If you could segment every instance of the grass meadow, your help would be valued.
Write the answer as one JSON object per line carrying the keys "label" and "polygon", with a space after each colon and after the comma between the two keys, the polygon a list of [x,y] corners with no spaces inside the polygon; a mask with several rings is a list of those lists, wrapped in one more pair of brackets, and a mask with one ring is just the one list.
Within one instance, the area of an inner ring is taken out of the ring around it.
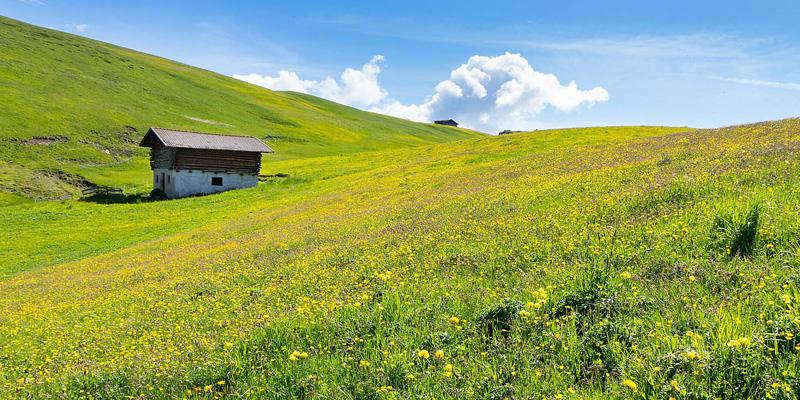
{"label": "grass meadow", "polygon": [[66,198],[93,184],[117,186],[129,191],[146,172],[148,150],[137,146],[148,127],[155,126],[214,133],[257,136],[278,151],[270,157],[277,160],[335,155],[421,145],[482,136],[479,132],[430,124],[423,124],[366,112],[308,95],[290,92],[274,92],[225,76],[169,60],[78,36],[34,26],[0,16],[0,190],[0,206],[38,199]]}
{"label": "grass meadow", "polygon": [[795,399],[799,398],[800,257],[800,119],[708,130],[636,127],[533,132],[382,151],[265,161],[264,169],[291,174],[253,188],[210,196],[155,202],[101,204],[71,200],[3,206],[1,257],[7,261],[0,276],[0,393],[10,398],[161,399],[589,399]]}

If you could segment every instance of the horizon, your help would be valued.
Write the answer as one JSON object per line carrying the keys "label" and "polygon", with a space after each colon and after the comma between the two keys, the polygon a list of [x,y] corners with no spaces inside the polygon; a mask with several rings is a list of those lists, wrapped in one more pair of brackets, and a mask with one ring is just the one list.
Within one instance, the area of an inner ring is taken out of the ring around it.
{"label": "horizon", "polygon": [[[29,23],[83,36],[185,63],[272,89],[303,92],[365,110],[423,122],[453,118],[463,127],[494,134],[502,130],[529,130],[594,126],[661,125],[709,128],[800,116],[800,72],[793,67],[800,59],[800,34],[790,18],[800,6],[781,1],[755,7],[742,1],[730,3],[710,2],[696,6],[686,18],[674,18],[691,3],[679,2],[666,5],[641,5],[619,1],[615,7],[585,3],[571,5],[570,10],[548,5],[510,5],[470,12],[479,3],[439,4],[409,3],[404,6],[383,5],[368,10],[356,1],[337,4],[309,3],[299,6],[281,3],[265,7],[253,2],[239,2],[235,9],[208,2],[159,4],[152,1],[96,6],[94,2],[3,0],[0,14]],[[144,29],[137,22],[146,18],[159,29]]]}

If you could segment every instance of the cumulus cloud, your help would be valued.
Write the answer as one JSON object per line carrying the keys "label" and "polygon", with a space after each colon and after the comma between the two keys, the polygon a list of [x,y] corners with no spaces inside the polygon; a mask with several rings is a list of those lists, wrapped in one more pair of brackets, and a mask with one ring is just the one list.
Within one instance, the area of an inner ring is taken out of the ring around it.
{"label": "cumulus cloud", "polygon": [[502,129],[531,129],[535,126],[535,117],[548,107],[565,112],[607,101],[609,97],[608,91],[599,86],[589,90],[580,90],[574,81],[562,86],[555,75],[538,72],[519,54],[506,53],[497,57],[473,56],[467,62],[451,72],[449,79],[442,81],[435,86],[433,94],[420,104],[404,104],[391,98],[378,82],[378,77],[384,57],[380,55],[375,56],[359,70],[347,68],[338,81],[330,77],[320,81],[301,79],[296,73],[283,70],[275,77],[254,74],[233,76],[239,79],[274,90],[289,90],[312,94],[334,101],[363,108],[372,111],[420,122],[430,122],[437,119],[455,119],[464,127],[489,132],[496,132]]}
{"label": "cumulus cloud", "polygon": [[285,90],[306,93],[318,83],[314,81],[301,80],[296,73],[284,70],[280,70],[277,77],[263,76],[255,73],[247,75],[234,74],[234,78],[238,79],[260,86],[268,88],[272,90]]}
{"label": "cumulus cloud", "polygon": [[379,85],[378,78],[381,69],[379,64],[384,61],[384,56],[376,55],[359,70],[348,68],[342,73],[338,81],[332,77],[328,77],[321,81],[303,80],[294,72],[283,70],[279,72],[277,77],[264,76],[257,74],[250,74],[246,75],[234,74],[235,78],[274,90],[288,90],[311,94],[344,104],[361,107],[365,107],[377,104],[388,97],[388,93]]}
{"label": "cumulus cloud", "polygon": [[88,25],[86,24],[79,24],[77,25],[74,26],[75,30],[82,33],[83,32],[88,28]]}
{"label": "cumulus cloud", "polygon": [[452,71],[449,79],[441,82],[435,88],[435,93],[426,101],[420,104],[405,105],[399,102],[374,106],[373,111],[422,122],[438,119],[454,119],[465,127],[492,132],[501,129],[528,129],[533,126],[535,117],[549,106],[561,111],[571,111],[583,106],[590,107],[599,102],[607,101],[610,94],[603,88],[598,86],[590,90],[580,90],[574,81],[562,86],[555,75],[538,72],[531,67],[526,59],[519,54],[507,53],[496,57],[474,56],[465,64]]}

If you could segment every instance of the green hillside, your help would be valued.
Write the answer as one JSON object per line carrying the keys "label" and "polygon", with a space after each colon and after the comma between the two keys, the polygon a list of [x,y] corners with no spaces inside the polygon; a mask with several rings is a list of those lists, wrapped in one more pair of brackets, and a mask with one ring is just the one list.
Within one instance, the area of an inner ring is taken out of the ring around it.
{"label": "green hillside", "polygon": [[797,398],[800,393],[800,308],[800,209],[800,119],[683,133],[673,128],[593,128],[523,133],[392,150],[275,161],[275,166],[293,177],[219,195],[137,204],[99,204],[71,200],[4,207],[1,256],[8,264],[0,281],[0,393],[12,398],[172,399],[176,398],[351,399],[574,399],[583,398],[694,399]]}
{"label": "green hillside", "polygon": [[[45,198],[60,197],[75,192],[75,187],[91,183],[121,186],[131,189],[143,187],[149,177],[145,150],[135,147],[149,125],[219,133],[252,135],[264,139],[277,151],[268,160],[276,160],[413,146],[475,137],[481,134],[466,130],[413,122],[361,111],[307,95],[269,91],[225,76],[116,46],[0,17],[0,192]],[[13,201],[7,194],[0,196],[0,203]]]}
{"label": "green hillside", "polygon": [[[420,154],[446,154],[451,151],[460,154],[465,151],[472,153],[469,163],[495,162],[518,156],[558,149],[610,143],[621,140],[653,136],[679,132],[682,128],[644,127],[607,127],[541,131],[529,134],[534,141],[530,145],[498,152],[494,148],[494,142],[516,147],[516,138],[486,138],[449,144],[445,147],[432,147],[424,146],[414,149],[375,152],[353,155],[306,158],[270,162],[269,167],[287,173],[292,177],[260,185],[257,190],[245,190],[205,197],[138,204],[110,204],[100,205],[88,202],[70,201],[65,203],[47,202],[7,208],[5,213],[0,214],[0,225],[8,228],[0,234],[0,241],[15,241],[17,245],[0,249],[0,257],[4,262],[0,267],[0,275],[24,269],[52,265],[106,252],[169,234],[240,218],[250,218],[254,212],[280,204],[302,201],[321,196],[329,191],[326,187],[337,178],[373,179],[365,173],[401,165],[420,163],[421,168],[426,168],[425,158],[420,158]],[[433,169],[443,169],[446,165],[437,164]],[[184,212],[187,208],[202,212]]]}

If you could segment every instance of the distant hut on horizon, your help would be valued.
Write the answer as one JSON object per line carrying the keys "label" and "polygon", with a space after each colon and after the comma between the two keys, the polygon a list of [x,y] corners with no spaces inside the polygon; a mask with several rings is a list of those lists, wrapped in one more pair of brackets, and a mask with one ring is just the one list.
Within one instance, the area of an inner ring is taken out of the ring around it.
{"label": "distant hut on horizon", "polygon": [[435,120],[434,123],[440,125],[444,125],[456,127],[458,126],[458,123],[452,119],[447,119],[449,120]]}
{"label": "distant hut on horizon", "polygon": [[153,188],[162,190],[168,198],[172,198],[211,193],[257,186],[262,153],[271,153],[275,151],[255,137],[214,134],[150,127],[139,146],[151,148],[150,162],[153,173]]}

